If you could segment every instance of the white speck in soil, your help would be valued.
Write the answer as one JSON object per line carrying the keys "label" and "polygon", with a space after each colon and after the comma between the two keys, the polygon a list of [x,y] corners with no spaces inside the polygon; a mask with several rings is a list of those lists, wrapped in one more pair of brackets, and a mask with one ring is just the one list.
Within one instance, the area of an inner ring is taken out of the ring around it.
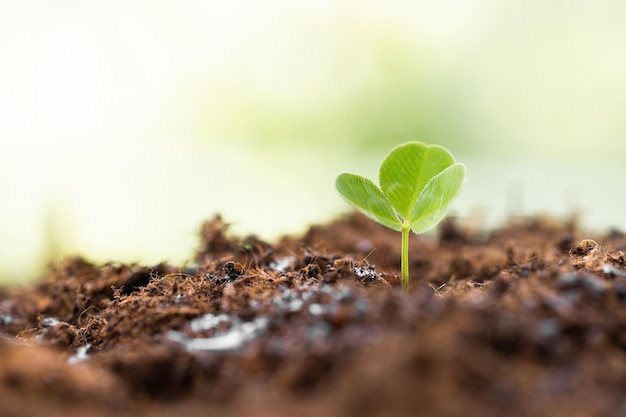
{"label": "white speck in soil", "polygon": [[358,299],[355,304],[355,307],[358,314],[361,315],[365,314],[368,310],[369,309],[368,305],[364,300],[360,299]]}
{"label": "white speck in soil", "polygon": [[380,279],[383,276],[375,271],[373,265],[369,265],[365,267],[358,266],[353,268],[353,271],[362,281],[367,283],[374,282]]}
{"label": "white speck in soil", "polygon": [[272,299],[272,303],[278,307],[279,311],[283,312],[287,311],[294,312],[298,311],[302,308],[303,302],[302,298],[300,298],[299,292],[286,288],[284,288],[280,296],[274,296]]}
{"label": "white speck in soil", "polygon": [[606,274],[617,276],[626,276],[626,270],[616,268],[616,267],[610,264],[606,263],[605,262],[602,266],[602,272]]}
{"label": "white speck in soil", "polygon": [[267,329],[269,322],[269,318],[265,317],[259,317],[250,322],[242,322],[238,319],[233,319],[233,323],[230,329],[208,338],[191,338],[179,331],[168,331],[167,338],[172,341],[183,345],[186,350],[190,352],[207,351],[219,352],[236,351],[242,349],[246,343],[261,334]]}
{"label": "white speck in soil", "polygon": [[217,315],[209,313],[197,318],[192,320],[189,324],[190,330],[195,333],[203,331],[210,330],[218,326],[222,323],[228,322],[232,319],[227,314],[221,314]]}
{"label": "white speck in soil", "polygon": [[52,317],[47,317],[40,320],[40,325],[44,327],[53,327],[59,324],[61,324],[60,323],[59,319]]}
{"label": "white speck in soil", "polygon": [[91,344],[86,344],[86,345],[79,347],[76,351],[76,353],[68,358],[68,363],[71,365],[87,360],[89,357],[88,353],[87,353],[91,347]]}
{"label": "white speck in soil", "polygon": [[595,297],[599,297],[603,296],[608,288],[608,285],[601,279],[590,274],[580,273],[568,273],[559,277],[557,281],[557,285],[564,295],[570,299],[574,299],[578,297],[580,292],[586,292]]}
{"label": "white speck in soil", "polygon": [[288,271],[292,264],[297,259],[293,256],[287,256],[270,262],[269,267],[272,270],[284,273]]}
{"label": "white speck in soil", "polygon": [[333,297],[336,301],[340,301],[351,298],[354,294],[352,290],[348,288],[341,288],[332,294]]}
{"label": "white speck in soil", "polygon": [[185,294],[177,294],[174,299],[175,304],[183,303],[187,302],[189,297]]}
{"label": "white speck in soil", "polygon": [[314,303],[315,304],[311,304],[308,306],[308,310],[311,315],[318,316],[322,314],[323,312],[323,308],[320,304]]}
{"label": "white speck in soil", "polygon": [[294,299],[296,300],[292,300],[289,304],[289,311],[294,312],[298,311],[302,308],[303,304],[303,301],[300,299]]}
{"label": "white speck in soil", "polygon": [[6,326],[14,322],[15,319],[11,316],[6,314],[4,314],[0,316],[0,325]]}
{"label": "white speck in soil", "polygon": [[306,336],[308,340],[315,340],[328,337],[332,331],[332,326],[328,322],[324,321],[316,321],[308,326],[306,330]]}

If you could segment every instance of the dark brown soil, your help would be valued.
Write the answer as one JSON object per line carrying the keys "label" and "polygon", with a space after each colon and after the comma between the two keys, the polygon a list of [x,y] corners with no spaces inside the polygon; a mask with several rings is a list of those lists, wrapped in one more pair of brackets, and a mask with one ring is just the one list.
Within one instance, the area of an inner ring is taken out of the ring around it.
{"label": "dark brown soil", "polygon": [[411,236],[411,292],[401,292],[398,279],[401,237],[358,214],[327,225],[312,227],[303,237],[286,237],[274,246],[253,237],[231,237],[220,217],[205,223],[195,267],[92,264],[80,258],[61,261],[38,285],[0,290],[0,385],[0,416],[323,416],[547,416],[626,416],[626,254],[626,235],[613,231],[596,237],[580,233],[572,222],[531,219],[515,222],[486,235],[459,229],[451,220],[442,225],[437,240]]}

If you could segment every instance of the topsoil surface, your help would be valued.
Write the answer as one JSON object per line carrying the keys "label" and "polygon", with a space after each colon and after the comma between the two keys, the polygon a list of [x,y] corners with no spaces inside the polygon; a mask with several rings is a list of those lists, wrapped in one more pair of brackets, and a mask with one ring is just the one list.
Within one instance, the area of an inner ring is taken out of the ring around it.
{"label": "topsoil surface", "polygon": [[535,218],[516,221],[487,234],[460,229],[451,219],[441,224],[437,238],[411,236],[410,248],[411,292],[402,293],[399,282],[400,236],[357,214],[270,244],[253,237],[233,237],[219,216],[204,224],[194,266],[106,264],[97,265],[76,257],[59,262],[37,285],[0,290],[0,416],[14,416],[318,416],[531,416],[535,417],[626,416],[626,243],[626,235],[616,231],[587,236],[574,223]]}

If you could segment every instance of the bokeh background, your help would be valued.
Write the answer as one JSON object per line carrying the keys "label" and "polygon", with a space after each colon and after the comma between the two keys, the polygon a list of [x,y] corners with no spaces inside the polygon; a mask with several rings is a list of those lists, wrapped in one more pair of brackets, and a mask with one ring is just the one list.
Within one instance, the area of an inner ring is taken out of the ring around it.
{"label": "bokeh background", "polygon": [[460,219],[477,227],[492,227],[513,216],[547,213],[562,217],[578,214],[584,227],[591,229],[626,228],[624,187],[626,144],[626,3],[619,0],[577,1],[511,0],[370,1],[284,0],[183,1],[136,0],[84,1],[0,0],[0,282],[22,282],[39,277],[47,263],[77,252],[97,261],[182,262],[192,256],[201,222],[219,211],[237,233],[255,233],[269,240],[285,233],[300,233],[309,224],[327,221],[350,209],[334,191],[334,177],[344,170],[374,177],[379,163],[392,146],[410,140],[442,144],[467,165],[469,179],[452,210]]}

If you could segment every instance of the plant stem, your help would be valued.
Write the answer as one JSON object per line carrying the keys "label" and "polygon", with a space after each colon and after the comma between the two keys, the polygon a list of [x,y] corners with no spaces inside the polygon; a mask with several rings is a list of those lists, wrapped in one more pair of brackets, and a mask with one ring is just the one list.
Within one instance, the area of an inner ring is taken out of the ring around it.
{"label": "plant stem", "polygon": [[401,263],[402,285],[404,291],[408,293],[409,285],[409,274],[408,253],[408,249],[410,229],[410,225],[403,224],[402,229],[402,244]]}

